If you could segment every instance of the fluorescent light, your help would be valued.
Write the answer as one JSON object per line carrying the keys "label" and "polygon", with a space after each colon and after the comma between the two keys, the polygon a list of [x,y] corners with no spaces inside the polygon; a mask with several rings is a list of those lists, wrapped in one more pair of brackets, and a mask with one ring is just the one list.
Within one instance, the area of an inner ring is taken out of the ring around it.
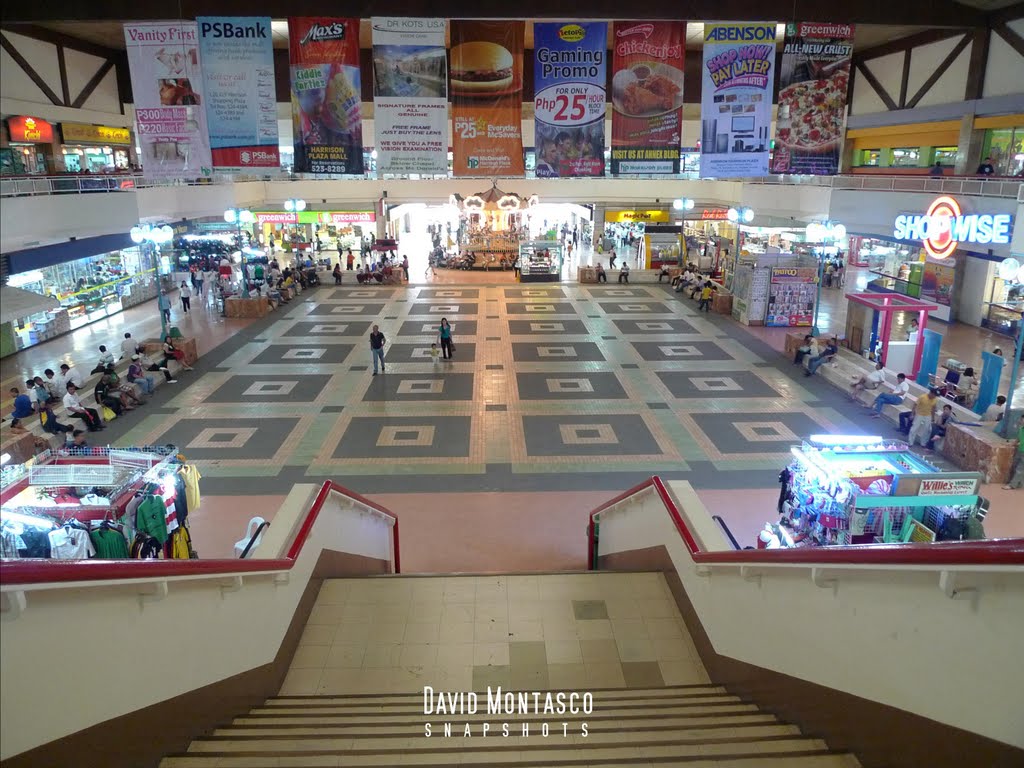
{"label": "fluorescent light", "polygon": [[879,444],[884,442],[884,438],[880,436],[844,435],[813,435],[808,438],[809,442],[825,445],[866,445]]}
{"label": "fluorescent light", "polygon": [[4,453],[0,455],[0,465],[5,464],[10,461],[11,457],[10,453]]}
{"label": "fluorescent light", "polygon": [[44,277],[43,273],[39,269],[12,275],[8,278],[7,285],[14,287],[20,287],[26,285],[43,281]]}

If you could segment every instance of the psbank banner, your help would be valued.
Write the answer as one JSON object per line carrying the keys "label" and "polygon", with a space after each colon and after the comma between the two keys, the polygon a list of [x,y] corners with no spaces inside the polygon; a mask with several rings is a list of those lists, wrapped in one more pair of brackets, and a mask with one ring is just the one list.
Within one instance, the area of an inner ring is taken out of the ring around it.
{"label": "psbank banner", "polygon": [[363,162],[360,71],[359,66],[359,20],[321,17],[301,18],[288,18],[292,114],[293,122],[294,172],[320,174],[363,174]]}
{"label": "psbank banner", "polygon": [[613,174],[670,174],[679,173],[684,75],[685,22],[680,21],[614,22],[613,50],[611,167]]}
{"label": "psbank banner", "polygon": [[774,75],[776,25],[772,23],[706,23],[704,29],[701,118],[702,122],[700,171],[701,177],[723,178],[767,175],[770,150]]}
{"label": "psbank banner", "polygon": [[270,17],[198,17],[199,43],[205,87],[206,114],[214,167],[222,170],[243,171],[255,168],[279,167],[277,111],[271,25]]}
{"label": "psbank banner", "polygon": [[782,174],[834,175],[838,170],[845,118],[853,42],[854,26],[849,24],[801,23],[787,25],[779,79],[780,89],[775,149],[772,158],[772,172]]}
{"label": "psbank banner", "polygon": [[375,147],[377,154],[377,170],[379,174],[447,174],[448,134],[446,20],[435,18],[407,18],[380,17],[372,19]]}
{"label": "psbank banner", "polygon": [[534,25],[534,65],[536,176],[541,177],[587,177],[602,176],[604,172],[604,147],[607,65],[607,22],[573,23],[538,23]]}
{"label": "psbank banner", "polygon": [[133,94],[138,143],[144,176],[154,178],[194,178],[212,175],[212,159],[206,121],[203,75],[198,44],[198,26],[192,22],[153,22],[123,25]]}
{"label": "psbank banner", "polygon": [[453,171],[455,176],[523,176],[525,172],[521,120],[524,35],[524,21],[487,21],[451,20],[450,76],[453,123]]}

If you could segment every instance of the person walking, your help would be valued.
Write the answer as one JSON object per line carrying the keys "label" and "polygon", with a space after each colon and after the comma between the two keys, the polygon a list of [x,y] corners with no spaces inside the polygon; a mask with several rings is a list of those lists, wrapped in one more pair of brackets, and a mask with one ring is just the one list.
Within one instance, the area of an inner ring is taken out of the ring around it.
{"label": "person walking", "polygon": [[348,248],[346,256],[346,267],[347,271],[353,271],[355,258],[351,248]]}
{"label": "person walking", "polygon": [[711,281],[706,281],[701,289],[700,298],[698,306],[698,311],[702,310],[709,313],[712,300],[713,288]]}
{"label": "person walking", "polygon": [[438,331],[438,335],[442,353],[445,360],[449,360],[453,358],[452,330],[446,318],[442,318]]}
{"label": "person walking", "polygon": [[374,324],[369,337],[370,343],[371,354],[373,362],[373,375],[378,375],[378,362],[379,360],[381,373],[385,371],[384,356],[384,347],[386,343],[386,337],[379,329],[378,325]]}
{"label": "person walking", "polygon": [[190,310],[190,301],[192,293],[186,281],[182,281],[180,288],[179,295],[182,305],[184,313],[188,314]]}
{"label": "person walking", "polygon": [[404,255],[402,260],[401,267],[404,275],[404,279],[407,284],[409,281],[409,260],[407,255]]}
{"label": "person walking", "polygon": [[167,295],[166,290],[161,289],[158,299],[158,307],[165,321],[170,323],[171,319],[171,306],[169,297]]}

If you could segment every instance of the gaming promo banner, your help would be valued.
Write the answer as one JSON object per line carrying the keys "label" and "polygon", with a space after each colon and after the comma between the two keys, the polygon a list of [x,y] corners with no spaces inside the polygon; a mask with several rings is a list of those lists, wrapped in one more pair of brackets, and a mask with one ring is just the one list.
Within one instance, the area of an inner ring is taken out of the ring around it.
{"label": "gaming promo banner", "polygon": [[537,156],[536,175],[540,177],[585,177],[602,176],[604,172],[604,142],[606,103],[607,22],[571,23],[538,23],[534,24],[535,142]]}

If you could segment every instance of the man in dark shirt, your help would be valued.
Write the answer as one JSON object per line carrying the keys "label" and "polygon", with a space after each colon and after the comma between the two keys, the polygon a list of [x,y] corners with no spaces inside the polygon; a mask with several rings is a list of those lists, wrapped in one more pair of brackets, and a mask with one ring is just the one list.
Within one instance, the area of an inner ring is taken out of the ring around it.
{"label": "man in dark shirt", "polygon": [[374,324],[370,336],[370,342],[371,354],[373,361],[373,375],[378,375],[378,362],[379,360],[381,373],[385,371],[384,358],[384,347],[386,340],[384,335],[379,329],[378,325]]}
{"label": "man in dark shirt", "polygon": [[991,176],[995,174],[995,170],[992,161],[991,157],[986,157],[983,162],[979,166],[976,172],[978,175]]}
{"label": "man in dark shirt", "polygon": [[809,360],[807,370],[804,376],[810,376],[814,375],[819,367],[833,359],[838,353],[838,347],[837,340],[833,338],[827,344],[824,350],[817,356]]}
{"label": "man in dark shirt", "polygon": [[11,387],[10,392],[13,397],[13,405],[12,418],[25,419],[35,414],[31,399],[27,394],[21,393],[17,387]]}

